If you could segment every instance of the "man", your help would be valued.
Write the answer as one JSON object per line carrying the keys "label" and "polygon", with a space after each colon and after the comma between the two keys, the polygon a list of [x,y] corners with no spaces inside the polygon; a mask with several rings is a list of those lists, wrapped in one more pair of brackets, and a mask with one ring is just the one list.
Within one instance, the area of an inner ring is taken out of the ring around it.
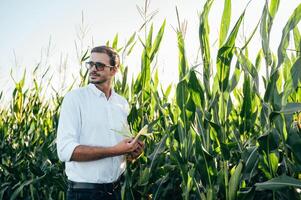
{"label": "man", "polygon": [[122,131],[127,123],[127,116],[129,111],[129,107],[127,101],[113,90],[112,85],[112,79],[118,70],[120,63],[119,55],[111,48],[104,46],[100,46],[92,49],[90,59],[86,64],[89,71],[89,82],[88,86],[74,90],[66,94],[62,104],[57,136],[57,148],[59,159],[65,163],[65,169],[68,179],[68,184],[67,199],[120,199],[120,179],[126,167],[126,156],[128,155],[133,158],[138,157],[143,150],[144,146],[143,142],[135,140],[131,138],[125,138],[116,132]]}

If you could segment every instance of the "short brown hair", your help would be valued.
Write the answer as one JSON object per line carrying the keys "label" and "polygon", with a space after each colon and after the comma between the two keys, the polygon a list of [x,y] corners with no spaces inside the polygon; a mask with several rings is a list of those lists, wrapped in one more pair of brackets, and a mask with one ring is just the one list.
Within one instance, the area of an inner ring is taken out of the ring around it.
{"label": "short brown hair", "polygon": [[120,58],[118,54],[113,48],[105,46],[96,46],[98,47],[94,47],[91,51],[91,53],[104,53],[108,55],[110,59],[110,65],[113,66],[119,67],[120,65]]}

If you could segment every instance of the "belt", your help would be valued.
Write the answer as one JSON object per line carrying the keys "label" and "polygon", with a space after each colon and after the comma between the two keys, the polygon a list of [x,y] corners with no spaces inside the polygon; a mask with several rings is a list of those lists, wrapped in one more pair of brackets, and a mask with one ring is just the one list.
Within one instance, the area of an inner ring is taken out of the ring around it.
{"label": "belt", "polygon": [[68,180],[68,188],[71,189],[88,189],[104,191],[113,191],[120,187],[120,180],[118,180],[112,183],[90,183],[76,182]]}

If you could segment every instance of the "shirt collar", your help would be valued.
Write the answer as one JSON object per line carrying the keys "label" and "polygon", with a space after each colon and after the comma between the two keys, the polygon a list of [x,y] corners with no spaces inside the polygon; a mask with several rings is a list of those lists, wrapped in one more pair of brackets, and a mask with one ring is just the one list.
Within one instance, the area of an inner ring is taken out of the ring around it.
{"label": "shirt collar", "polygon": [[[105,93],[98,89],[94,84],[90,83],[88,84],[88,88],[90,88],[94,94],[98,96],[99,97],[105,97]],[[111,88],[111,95],[110,97],[111,99],[114,94],[115,96],[115,92],[113,88]]]}

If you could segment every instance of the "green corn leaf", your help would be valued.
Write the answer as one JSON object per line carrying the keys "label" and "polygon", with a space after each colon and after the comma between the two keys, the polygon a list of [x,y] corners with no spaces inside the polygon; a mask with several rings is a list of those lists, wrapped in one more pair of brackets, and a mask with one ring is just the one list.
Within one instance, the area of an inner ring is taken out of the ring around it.
{"label": "green corn leaf", "polygon": [[227,110],[231,107],[228,108],[229,93],[230,92],[226,91],[224,92],[219,96],[218,105],[219,109],[218,111],[219,121],[222,123],[226,121]]}
{"label": "green corn leaf", "polygon": [[278,155],[274,152],[273,152],[269,154],[270,166],[272,170],[272,173],[275,174],[278,168],[279,156],[280,155]]}
{"label": "green corn leaf", "polygon": [[241,189],[238,191],[237,199],[242,200],[254,200],[255,192],[255,188],[253,187],[247,187],[243,188],[239,188]]}
{"label": "green corn leaf", "polygon": [[301,147],[300,149],[301,143],[301,137],[297,128],[298,127],[290,127],[289,131],[286,146],[287,144],[289,148],[293,153],[295,159],[294,159],[297,163],[301,164]]}
{"label": "green corn leaf", "polygon": [[191,69],[189,79],[188,86],[191,92],[192,96],[192,98],[196,106],[201,108],[204,107],[205,103],[205,101],[204,92],[202,87],[194,71],[192,70]]}
{"label": "green corn leaf", "polygon": [[268,8],[268,1],[266,1],[262,15],[260,27],[260,32],[262,40],[262,45],[263,53],[264,53],[267,65],[270,66],[272,63],[271,52],[269,47],[270,37],[270,33],[272,26],[274,18],[278,10],[279,6],[279,0],[272,0],[270,6],[270,8]]}
{"label": "green corn leaf", "polygon": [[219,42],[219,46],[220,48],[223,44],[226,38],[228,31],[231,19],[231,0],[224,0],[224,7],[221,22],[220,27]]}
{"label": "green corn leaf", "polygon": [[264,101],[267,102],[272,102],[274,94],[275,93],[277,92],[276,83],[277,79],[278,81],[279,75],[278,73],[273,73],[275,74],[272,74],[266,88],[267,88],[264,95]]}
{"label": "green corn leaf", "polygon": [[138,39],[145,50],[147,47],[145,43],[142,38],[138,35]]}
{"label": "green corn leaf", "polygon": [[227,40],[223,46],[218,50],[217,59],[217,76],[218,78],[220,91],[224,92],[227,89],[229,81],[229,77],[231,61],[233,56],[233,52],[235,44],[235,42],[240,26],[245,14],[245,12],[243,12],[236,23],[230,34],[227,39]]}
{"label": "green corn leaf", "polygon": [[243,125],[244,123],[244,130],[247,130],[247,132],[250,128],[250,124],[247,124],[247,122],[251,117],[252,112],[252,108],[251,103],[252,103],[251,88],[250,78],[247,76],[245,76],[245,79],[243,87],[243,95],[244,101],[242,103],[242,109],[240,115],[244,120]]}
{"label": "green corn leaf", "polygon": [[87,49],[83,55],[81,59],[81,62],[87,61],[86,60],[90,57],[86,54],[88,54],[89,50]]}
{"label": "green corn leaf", "polygon": [[153,24],[152,24],[149,31],[146,41],[145,46],[146,49],[145,49],[147,53],[148,57],[149,57],[152,46],[152,42],[153,30]]}
{"label": "green corn leaf", "polygon": [[299,57],[293,65],[291,69],[291,74],[293,82],[293,89],[295,90],[298,86],[301,81],[301,57]]}
{"label": "green corn leaf", "polygon": [[168,136],[166,133],[161,140],[156,146],[156,147],[152,153],[153,154],[151,154],[148,156],[151,161],[152,161],[150,165],[150,169],[152,170],[155,163],[157,157],[160,153],[164,152],[165,148],[166,148],[165,144]]}
{"label": "green corn leaf", "polygon": [[245,165],[244,170],[244,176],[245,174],[249,176],[256,167],[257,167],[256,164],[258,161],[258,148],[256,146],[252,146],[252,147],[245,149],[245,151],[243,153],[242,157],[244,161]]}
{"label": "green corn leaf", "polygon": [[270,73],[273,74],[274,74],[282,64],[283,63],[286,56],[286,50],[289,44],[290,35],[290,31],[294,29],[297,25],[301,19],[301,4],[299,4],[290,17],[284,28],[282,32],[282,36],[280,44],[278,48],[278,62],[277,67]]}
{"label": "green corn leaf", "polygon": [[16,199],[21,192],[22,192],[23,188],[29,185],[34,183],[35,182],[45,177],[46,175],[45,173],[43,176],[31,179],[24,182],[14,190],[14,191],[11,195],[10,200],[12,200]]}
{"label": "green corn leaf", "polygon": [[301,51],[300,53],[301,49],[301,39],[300,32],[297,26],[293,29],[294,38],[294,42],[295,50],[298,52],[297,55],[300,55]]}
{"label": "green corn leaf", "polygon": [[16,88],[21,94],[22,92],[22,90],[24,86],[25,82],[26,74],[26,70],[24,70],[23,75],[20,81],[19,82],[18,84],[17,82]]}
{"label": "green corn leaf", "polygon": [[210,87],[210,73],[211,69],[210,65],[211,61],[210,50],[210,43],[209,38],[210,30],[208,17],[211,6],[214,1],[212,0],[207,0],[203,8],[203,10],[200,16],[199,35],[200,48],[201,50],[203,65],[204,66],[203,71],[203,81],[207,96],[211,96]]}
{"label": "green corn leaf", "polygon": [[185,44],[183,36],[181,32],[179,30],[177,33],[178,49],[179,54],[178,57],[179,62],[178,66],[179,72],[179,80],[181,80],[186,76],[188,69],[186,57],[185,52]]}
{"label": "green corn leaf", "polygon": [[297,179],[290,177],[286,175],[282,175],[282,176],[277,177],[265,182],[261,183],[257,183],[255,184],[256,188],[256,190],[276,190],[287,187],[292,187],[301,188],[301,181]]}
{"label": "green corn leaf", "polygon": [[139,186],[143,186],[147,185],[149,180],[150,174],[150,168],[146,168],[148,167],[144,168],[142,172],[141,172],[138,180],[138,184]]}
{"label": "green corn leaf", "polygon": [[234,71],[231,79],[229,85],[229,92],[233,91],[237,85],[239,81],[241,73],[241,71],[239,67],[240,66],[238,61],[235,66],[235,70]]}
{"label": "green corn leaf", "polygon": [[10,183],[8,182],[4,183],[1,185],[0,195],[0,199],[4,199],[3,198],[5,192],[9,187]]}
{"label": "green corn leaf", "polygon": [[156,37],[150,52],[150,60],[152,61],[154,57],[158,50],[161,43],[162,38],[164,33],[165,28],[166,20],[164,20],[163,24],[162,24],[160,29]]}
{"label": "green corn leaf", "polygon": [[271,115],[276,114],[281,114],[279,113],[287,114],[291,114],[296,113],[301,111],[301,103],[288,103],[288,104],[284,106],[279,110],[277,111],[273,111],[271,114]]}
{"label": "green corn leaf", "polygon": [[117,49],[118,41],[118,33],[117,33],[114,38],[112,46],[113,49]]}
{"label": "green corn leaf", "polygon": [[222,155],[224,159],[225,160],[229,160],[230,158],[230,149],[228,145],[222,142],[220,143],[220,147],[222,154]]}
{"label": "green corn leaf", "polygon": [[158,67],[155,71],[153,83],[153,86],[154,90],[158,90],[157,89],[159,82],[159,78]]}
{"label": "green corn leaf", "polygon": [[188,101],[189,95],[186,91],[188,90],[187,86],[187,82],[184,80],[182,80],[182,81],[178,83],[176,90],[176,100],[178,105],[181,110],[183,110],[185,107]]}
{"label": "green corn leaf", "polygon": [[158,180],[157,182],[159,182],[159,187],[157,187],[156,192],[155,191],[153,199],[156,200],[160,199],[158,196],[160,191],[163,189],[162,184],[166,182],[168,179],[169,173],[167,173],[167,174]]}
{"label": "green corn leaf", "polygon": [[241,51],[242,51],[246,48],[247,48],[248,45],[254,36],[259,26],[261,21],[259,20],[256,26],[253,31],[250,35],[249,38],[248,38],[243,46],[242,48],[241,46]]}
{"label": "green corn leaf", "polygon": [[271,0],[271,3],[269,9],[269,14],[272,19],[270,20],[272,21],[274,19],[279,7],[280,1],[281,0]]}
{"label": "green corn leaf", "polygon": [[134,47],[136,43],[136,40],[131,46],[128,51],[126,55],[129,56],[134,48]]}
{"label": "green corn leaf", "polygon": [[185,185],[183,185],[184,187],[184,193],[181,195],[185,198],[182,199],[188,200],[190,199],[189,196],[191,189],[192,189],[193,181],[194,174],[195,168],[191,168],[191,170],[190,168],[187,174],[187,181]]}
{"label": "green corn leaf", "polygon": [[261,149],[265,151],[265,152],[269,152],[275,150],[279,147],[280,141],[280,136],[277,130],[275,129],[274,128],[271,132],[260,136],[257,140],[259,144],[259,149]]}
{"label": "green corn leaf", "polygon": [[125,49],[131,45],[134,41],[136,36],[136,32],[134,32],[128,41],[125,46]]}
{"label": "green corn leaf", "polygon": [[125,67],[124,71],[122,75],[122,86],[121,90],[123,94],[124,94],[127,84],[128,67]]}
{"label": "green corn leaf", "polygon": [[259,50],[258,54],[257,54],[255,63],[255,67],[257,70],[258,72],[260,70],[261,66],[262,59],[263,57],[263,51],[261,50]]}
{"label": "green corn leaf", "polygon": [[267,62],[269,66],[271,61],[270,57],[269,43],[269,38],[268,21],[268,8],[267,1],[266,1],[262,14],[260,26],[260,31],[262,42],[261,41],[262,45],[263,52],[265,56],[266,62]]}
{"label": "green corn leaf", "polygon": [[231,200],[235,200],[237,195],[237,192],[239,188],[241,174],[243,167],[243,165],[241,161],[236,167],[234,173],[231,177],[229,183],[229,199]]}
{"label": "green corn leaf", "polygon": [[150,60],[148,56],[147,50],[144,50],[143,53],[142,57],[141,72],[141,77],[140,82],[141,86],[145,91],[149,91],[150,89],[151,72],[150,65]]}
{"label": "green corn leaf", "polygon": [[166,89],[164,93],[164,97],[167,99],[169,96],[172,89],[172,84],[169,84],[169,85]]}

